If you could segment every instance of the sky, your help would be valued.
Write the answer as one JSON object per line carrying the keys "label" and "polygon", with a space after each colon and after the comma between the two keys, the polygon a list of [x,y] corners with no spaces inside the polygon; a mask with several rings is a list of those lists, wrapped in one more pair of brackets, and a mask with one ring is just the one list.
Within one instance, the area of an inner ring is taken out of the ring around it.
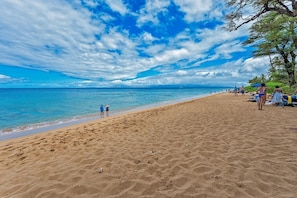
{"label": "sky", "polygon": [[41,0],[0,0],[0,88],[55,87],[137,87],[164,86],[235,86],[247,85],[250,79],[267,73],[269,66],[269,61],[264,58],[253,58],[251,47],[243,46],[242,42],[247,39],[249,24],[243,26],[237,31],[229,32],[223,29],[225,23],[224,16],[227,10],[222,1],[212,0],[55,0],[48,1]]}

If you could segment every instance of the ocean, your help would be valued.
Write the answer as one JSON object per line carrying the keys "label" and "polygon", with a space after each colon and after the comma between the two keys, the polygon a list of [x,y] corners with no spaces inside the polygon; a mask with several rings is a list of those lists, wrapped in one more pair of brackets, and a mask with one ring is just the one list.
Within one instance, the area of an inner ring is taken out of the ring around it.
{"label": "ocean", "polygon": [[201,97],[214,93],[225,91],[227,88],[218,87],[214,88],[126,88],[38,88],[24,88],[0,89],[0,140],[41,132],[86,121],[99,119],[100,105],[104,105],[108,104],[110,107],[110,116],[131,111],[183,101]]}

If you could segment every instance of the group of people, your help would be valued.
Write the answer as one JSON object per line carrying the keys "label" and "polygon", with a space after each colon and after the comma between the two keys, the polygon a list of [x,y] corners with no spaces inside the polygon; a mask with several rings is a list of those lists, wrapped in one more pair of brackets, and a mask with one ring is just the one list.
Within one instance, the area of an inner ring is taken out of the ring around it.
{"label": "group of people", "polygon": [[[104,118],[104,107],[101,103],[100,110],[100,117],[103,118]],[[106,117],[110,116],[109,115],[109,106],[110,105],[106,104],[105,109]]]}
{"label": "group of people", "polygon": [[246,87],[242,86],[239,88],[237,88],[236,85],[233,91],[235,96],[238,96],[238,93],[241,93],[241,95],[245,95],[245,88]]}
{"label": "group of people", "polygon": [[[284,106],[283,94],[283,90],[279,86],[275,86],[275,87],[273,91],[272,100],[272,104],[276,105],[277,106]],[[266,83],[262,83],[260,87],[257,90],[257,92],[259,96],[257,101],[258,109],[261,110],[262,110],[264,105],[266,101],[266,94],[268,89],[265,84]],[[295,94],[297,94],[297,88],[294,93]]]}

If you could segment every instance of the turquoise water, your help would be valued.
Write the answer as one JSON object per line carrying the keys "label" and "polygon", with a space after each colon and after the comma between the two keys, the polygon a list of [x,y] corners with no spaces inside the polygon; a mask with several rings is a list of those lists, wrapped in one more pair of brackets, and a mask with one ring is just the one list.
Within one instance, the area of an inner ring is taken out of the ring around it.
{"label": "turquoise water", "polygon": [[70,120],[75,120],[87,117],[97,117],[100,105],[104,105],[109,104],[111,116],[117,113],[144,107],[165,104],[178,100],[196,98],[216,92],[224,91],[227,88],[171,88],[163,89],[159,88],[137,89],[67,89],[30,89],[0,89],[0,132],[13,132],[36,128],[43,126],[66,122]]}

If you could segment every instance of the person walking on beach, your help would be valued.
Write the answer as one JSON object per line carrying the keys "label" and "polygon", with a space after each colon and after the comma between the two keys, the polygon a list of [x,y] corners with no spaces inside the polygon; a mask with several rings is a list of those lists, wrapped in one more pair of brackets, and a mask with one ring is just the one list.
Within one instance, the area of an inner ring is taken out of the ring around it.
{"label": "person walking on beach", "polygon": [[110,105],[106,104],[106,117],[110,116],[109,115],[109,106]]}
{"label": "person walking on beach", "polygon": [[262,110],[263,108],[264,103],[265,105],[266,100],[266,96],[267,88],[265,84],[266,83],[262,83],[260,87],[257,90],[257,91],[259,95],[258,102],[257,100],[258,110]]}
{"label": "person walking on beach", "polygon": [[102,104],[100,107],[100,114],[101,118],[104,118],[104,108]]}

